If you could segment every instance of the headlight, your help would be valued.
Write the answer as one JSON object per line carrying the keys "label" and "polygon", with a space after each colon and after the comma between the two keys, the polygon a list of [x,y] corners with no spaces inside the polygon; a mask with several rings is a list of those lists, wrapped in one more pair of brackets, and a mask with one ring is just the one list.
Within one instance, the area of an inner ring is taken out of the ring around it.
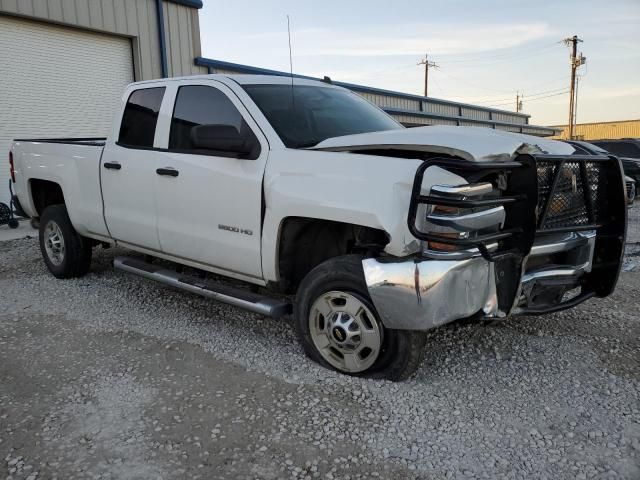
{"label": "headlight", "polygon": [[[464,208],[438,204],[430,206],[426,213],[423,232],[445,238],[460,239],[471,239],[480,235],[498,232],[504,224],[506,214],[503,206],[496,206],[472,208]],[[495,196],[495,192],[491,183],[468,184],[455,186],[441,185],[434,185],[429,192],[431,197],[443,198],[443,204],[448,200],[457,200],[480,199]],[[447,251],[457,251],[469,247],[461,247],[455,244],[430,240],[426,246],[428,250]]]}

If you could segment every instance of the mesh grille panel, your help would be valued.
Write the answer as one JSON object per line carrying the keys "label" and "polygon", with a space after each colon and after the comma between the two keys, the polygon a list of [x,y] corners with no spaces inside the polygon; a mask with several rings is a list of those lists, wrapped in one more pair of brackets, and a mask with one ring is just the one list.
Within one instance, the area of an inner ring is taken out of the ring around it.
{"label": "mesh grille panel", "polygon": [[[546,207],[547,214],[543,225],[537,226],[541,230],[558,228],[586,226],[598,222],[606,205],[606,180],[601,162],[577,161],[565,161],[561,167],[559,162],[542,160],[537,163],[538,183],[538,211],[540,216]],[[590,219],[587,202],[589,192],[593,201],[595,218]],[[552,186],[558,173],[555,190]],[[581,163],[584,167],[584,172],[581,167]]]}

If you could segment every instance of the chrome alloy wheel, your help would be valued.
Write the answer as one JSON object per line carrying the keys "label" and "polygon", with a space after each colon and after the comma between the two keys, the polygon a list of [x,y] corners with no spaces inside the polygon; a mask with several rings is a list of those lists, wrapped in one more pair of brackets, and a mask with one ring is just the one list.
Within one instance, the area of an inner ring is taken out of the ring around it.
{"label": "chrome alloy wheel", "polygon": [[60,228],[54,221],[50,221],[46,226],[44,233],[44,246],[48,257],[52,264],[57,266],[61,265],[64,260],[65,248],[64,238]]}
{"label": "chrome alloy wheel", "polygon": [[323,359],[337,369],[349,373],[356,373],[365,371],[373,365],[378,357],[382,344],[382,332],[376,320],[374,315],[364,303],[356,297],[348,293],[337,291],[331,291],[323,294],[313,303],[309,315],[309,327],[313,343]]}

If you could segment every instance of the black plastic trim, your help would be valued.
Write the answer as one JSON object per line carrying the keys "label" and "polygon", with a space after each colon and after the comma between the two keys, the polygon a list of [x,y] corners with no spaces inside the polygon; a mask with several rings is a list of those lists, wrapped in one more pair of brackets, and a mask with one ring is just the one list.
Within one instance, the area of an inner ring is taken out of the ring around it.
{"label": "black plastic trim", "polygon": [[231,152],[222,152],[207,150],[191,150],[173,149],[157,147],[141,147],[124,144],[119,142],[114,142],[117,146],[133,150],[137,150],[154,151],[168,153],[172,153],[207,156],[230,158],[234,158],[240,160],[254,161],[258,158],[261,152],[261,146],[258,141],[259,149],[258,154],[256,158],[251,158]]}
{"label": "black plastic trim", "polygon": [[104,146],[108,138],[104,137],[71,138],[69,138],[26,138],[28,139],[21,138],[13,139],[14,142],[28,142],[47,143],[70,144],[89,146]]}
{"label": "black plastic trim", "polygon": [[540,315],[552,313],[560,311],[574,307],[587,300],[596,296],[596,292],[591,291],[577,296],[568,301],[553,305],[541,307],[527,307],[521,308],[517,315]]}
{"label": "black plastic trim", "polygon": [[20,203],[17,195],[12,195],[11,200],[16,215],[18,216],[27,218],[28,216],[22,207]]}
{"label": "black plastic trim", "polygon": [[171,168],[160,168],[156,169],[156,174],[163,176],[167,176],[176,177],[179,175],[179,171]]}

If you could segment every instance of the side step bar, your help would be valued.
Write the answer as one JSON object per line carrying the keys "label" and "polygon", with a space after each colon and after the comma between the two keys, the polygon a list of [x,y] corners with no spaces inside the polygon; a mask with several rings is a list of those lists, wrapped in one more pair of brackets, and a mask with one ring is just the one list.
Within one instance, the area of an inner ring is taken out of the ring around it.
{"label": "side step bar", "polygon": [[161,283],[182,290],[222,302],[256,313],[275,318],[291,313],[291,304],[285,301],[277,300],[247,291],[219,284],[209,281],[186,275],[130,257],[115,257],[114,262],[114,268],[138,275]]}

